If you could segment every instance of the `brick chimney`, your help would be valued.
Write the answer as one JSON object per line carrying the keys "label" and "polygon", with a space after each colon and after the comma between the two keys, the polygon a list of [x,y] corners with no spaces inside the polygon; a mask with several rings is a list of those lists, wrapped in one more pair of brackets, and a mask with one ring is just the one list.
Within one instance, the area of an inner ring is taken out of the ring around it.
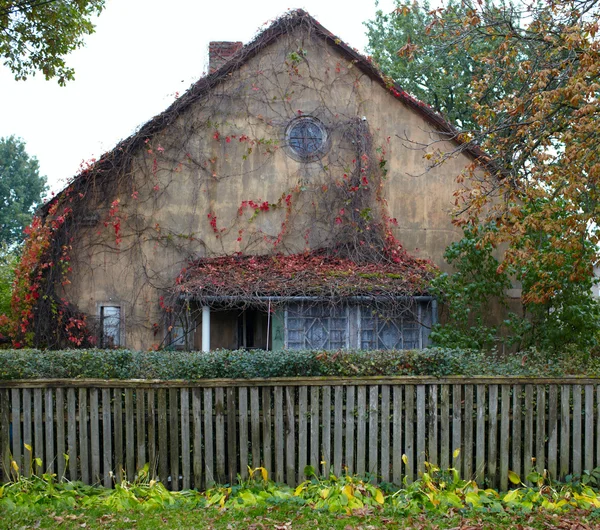
{"label": "brick chimney", "polygon": [[241,42],[217,41],[209,42],[209,73],[213,73],[220,68],[234,55],[242,48],[243,43]]}

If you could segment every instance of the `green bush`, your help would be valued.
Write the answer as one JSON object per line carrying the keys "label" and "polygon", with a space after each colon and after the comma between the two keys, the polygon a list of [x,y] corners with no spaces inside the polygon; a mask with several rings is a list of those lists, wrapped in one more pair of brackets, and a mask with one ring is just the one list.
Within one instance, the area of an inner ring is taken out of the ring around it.
{"label": "green bush", "polygon": [[421,350],[384,351],[345,350],[341,351],[308,351],[220,350],[209,352],[188,352],[113,350],[90,349],[56,351],[22,350],[0,350],[0,379],[73,378],[189,380],[223,378],[262,378],[328,376],[354,377],[377,376],[430,376],[467,375],[558,376],[568,374],[600,375],[600,363],[593,354],[580,355],[576,363],[574,351],[566,357],[546,356],[535,350],[502,356],[468,350],[432,348]]}

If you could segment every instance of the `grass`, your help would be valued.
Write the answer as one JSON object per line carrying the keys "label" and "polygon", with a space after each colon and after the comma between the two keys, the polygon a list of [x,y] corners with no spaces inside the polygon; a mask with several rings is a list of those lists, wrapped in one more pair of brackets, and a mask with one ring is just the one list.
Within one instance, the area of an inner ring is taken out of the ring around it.
{"label": "grass", "polygon": [[249,529],[254,530],[288,530],[303,529],[318,530],[339,529],[343,530],[362,529],[367,530],[383,528],[398,529],[465,529],[473,530],[486,529],[495,530],[504,528],[539,529],[572,529],[580,530],[600,528],[600,514],[595,511],[574,510],[559,515],[543,511],[520,515],[509,514],[459,514],[452,510],[445,514],[434,514],[426,513],[405,517],[391,511],[366,511],[362,514],[350,516],[330,513],[292,505],[239,509],[198,508],[190,510],[174,508],[149,512],[134,510],[115,512],[103,510],[52,512],[48,511],[12,510],[0,510],[0,529],[58,528],[63,529],[153,529],[157,528],[223,530]]}

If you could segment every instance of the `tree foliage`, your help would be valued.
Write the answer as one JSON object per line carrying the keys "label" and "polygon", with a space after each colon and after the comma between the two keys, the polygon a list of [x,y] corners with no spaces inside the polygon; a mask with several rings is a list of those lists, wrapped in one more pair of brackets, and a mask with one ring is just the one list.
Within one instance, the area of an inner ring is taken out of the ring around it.
{"label": "tree foliage", "polygon": [[[455,35],[447,30],[447,26],[456,26],[469,12],[464,3],[451,1],[444,10],[438,9],[432,10],[428,2],[407,4],[400,0],[396,0],[396,9],[389,14],[378,10],[374,19],[367,22],[368,50],[385,74],[401,85],[404,89],[431,106],[450,121],[465,129],[476,127],[477,123],[474,118],[476,101],[471,90],[472,79],[482,76],[486,67],[475,58],[480,55],[491,53],[501,42],[494,40],[480,39],[467,48],[455,45]],[[484,102],[498,96],[497,90],[479,96]],[[519,13],[511,10],[512,24],[518,24]],[[493,13],[496,8],[488,1],[487,8]]]}
{"label": "tree foliage", "polygon": [[83,35],[94,33],[94,26],[91,20],[94,15],[98,15],[104,8],[105,0],[52,0],[48,1],[30,0],[0,0],[0,57],[4,59],[4,64],[10,68],[17,80],[23,80],[41,70],[46,79],[56,78],[61,86],[74,78],[74,70],[65,64],[65,56],[83,45]]}
{"label": "tree foliage", "polygon": [[11,136],[4,138],[0,138],[0,241],[10,246],[22,241],[24,228],[30,223],[35,207],[40,204],[41,199],[46,191],[46,177],[39,175],[39,165],[37,159],[28,155],[25,148],[25,144],[21,139]]}
{"label": "tree foliage", "polygon": [[[600,44],[598,38],[600,3],[590,0],[544,0],[531,4],[494,8],[487,4],[466,0],[464,17],[458,22],[451,13],[443,30],[457,49],[479,50],[473,57],[481,74],[474,78],[471,86],[475,100],[476,128],[461,137],[463,141],[480,145],[489,156],[484,161],[484,170],[476,162],[459,178],[462,188],[456,195],[456,222],[468,231],[483,226],[494,228],[481,231],[475,248],[502,248],[502,261],[498,267],[498,274],[509,274],[522,285],[524,315],[529,317],[529,341],[547,347],[556,347],[569,342],[587,347],[594,343],[599,325],[598,305],[592,298],[593,266],[598,260],[600,205]],[[481,42],[494,42],[494,46],[481,53]],[[493,91],[497,97],[485,99]],[[524,21],[517,26],[515,18]]]}
{"label": "tree foliage", "polygon": [[[467,48],[480,39],[501,41],[501,45],[489,53],[478,56],[479,63],[486,66],[485,74],[473,83],[474,95],[479,96],[496,86],[504,86],[507,96],[476,106],[480,131],[471,135],[470,140],[479,143],[490,156],[484,176],[474,169],[465,177],[463,193],[456,199],[460,215],[458,223],[493,222],[500,228],[487,236],[497,244],[504,241],[508,246],[502,268],[537,269],[536,276],[529,276],[524,303],[543,303],[558,293],[566,281],[584,281],[590,277],[594,258],[590,258],[589,243],[596,245],[599,241],[598,225],[600,210],[600,43],[596,37],[599,25],[600,5],[590,0],[545,1],[529,6],[523,18],[528,24],[513,26],[511,14],[498,9],[491,18],[482,5],[467,2],[471,10],[470,17],[452,29],[459,44]],[[518,50],[527,46],[527,61]]]}

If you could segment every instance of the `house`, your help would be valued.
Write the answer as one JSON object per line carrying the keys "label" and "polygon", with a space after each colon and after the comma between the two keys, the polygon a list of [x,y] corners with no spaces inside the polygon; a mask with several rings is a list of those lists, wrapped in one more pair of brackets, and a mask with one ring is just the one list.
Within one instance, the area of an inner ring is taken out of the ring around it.
{"label": "house", "polygon": [[[27,251],[32,261],[20,272],[21,290],[17,295],[21,317],[19,333],[40,345],[83,344],[97,340],[103,347],[246,348],[411,348],[425,346],[438,310],[427,288],[448,244],[461,236],[451,221],[457,175],[482,156],[477,150],[461,144],[457,132],[437,114],[384,77],[370,61],[339,40],[305,12],[298,9],[277,20],[249,44],[220,42],[210,44],[210,71],[162,113],[74,178],[70,185],[45,206],[31,228]],[[443,165],[435,163],[442,153],[454,153]]]}

